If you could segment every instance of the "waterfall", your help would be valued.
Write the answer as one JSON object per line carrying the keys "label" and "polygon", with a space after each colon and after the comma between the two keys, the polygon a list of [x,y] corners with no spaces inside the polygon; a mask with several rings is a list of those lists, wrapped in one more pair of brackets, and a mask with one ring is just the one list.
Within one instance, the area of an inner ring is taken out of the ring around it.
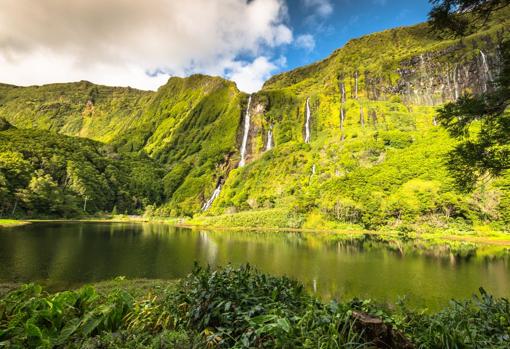
{"label": "waterfall", "polygon": [[205,211],[209,209],[214,201],[219,195],[220,194],[222,185],[220,180],[220,182],[217,187],[213,192],[210,198],[202,207],[202,211]]}
{"label": "waterfall", "polygon": [[316,173],[316,166],[314,163],[312,166],[312,175],[315,175]]}
{"label": "waterfall", "polygon": [[270,125],[270,127],[268,131],[266,147],[266,151],[271,150],[272,148],[272,136],[273,138],[272,131],[273,125]]}
{"label": "waterfall", "polygon": [[248,101],[247,110],[246,108],[244,123],[244,131],[242,143],[240,152],[241,158],[241,159],[238,166],[242,168],[245,164],[245,161],[246,151],[249,133],[250,127],[250,108],[252,96],[250,94]]}
{"label": "waterfall", "polygon": [[458,100],[459,96],[459,88],[458,84],[457,79],[458,66],[456,64],[453,73],[453,78],[454,90],[454,94],[455,100]]}
{"label": "waterfall", "polygon": [[482,61],[482,66],[484,70],[484,90],[486,93],[487,89],[487,82],[491,82],[492,80],[492,78],[490,70],[485,53],[481,50],[480,49],[480,53]]}
{"label": "waterfall", "polygon": [[311,136],[310,133],[310,122],[311,114],[309,104],[309,96],[306,101],[306,114],[305,133],[305,143],[309,143],[310,141]]}
{"label": "waterfall", "polygon": [[341,115],[340,122],[340,128],[342,132],[344,128],[344,123],[345,117],[343,105],[340,110],[341,113],[339,114]]}

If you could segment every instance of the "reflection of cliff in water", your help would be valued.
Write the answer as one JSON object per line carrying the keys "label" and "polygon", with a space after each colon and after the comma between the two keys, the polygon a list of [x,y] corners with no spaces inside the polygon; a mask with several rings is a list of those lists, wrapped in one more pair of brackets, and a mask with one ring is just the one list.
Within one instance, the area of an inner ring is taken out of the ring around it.
{"label": "reflection of cliff in water", "polygon": [[376,236],[351,232],[343,234],[271,231],[262,232],[222,231],[203,229],[196,230],[177,228],[162,224],[114,223],[65,223],[36,224],[0,231],[0,279],[19,282],[38,281],[61,288],[123,276],[130,278],[169,279],[182,278],[191,271],[195,262],[203,265],[250,264],[262,271],[275,275],[286,275],[303,282],[309,290],[326,299],[358,297],[393,302],[400,296],[407,295],[412,304],[439,307],[452,298],[461,299],[469,296],[482,286],[498,297],[510,294],[509,258],[488,254],[491,258],[483,256],[477,252],[466,257],[458,257],[447,248],[420,246],[418,242],[408,239],[386,242]]}

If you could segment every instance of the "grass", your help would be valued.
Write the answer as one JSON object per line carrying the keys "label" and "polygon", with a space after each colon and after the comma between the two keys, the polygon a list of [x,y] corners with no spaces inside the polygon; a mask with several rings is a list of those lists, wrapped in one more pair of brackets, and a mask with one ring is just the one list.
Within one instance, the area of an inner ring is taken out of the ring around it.
{"label": "grass", "polygon": [[48,293],[35,284],[24,285],[0,297],[0,347],[17,348],[107,347],[114,348],[335,348],[506,348],[510,337],[510,304],[506,298],[494,298],[481,289],[478,295],[467,301],[453,301],[441,311],[432,314],[408,309],[403,303],[391,309],[368,300],[353,299],[340,302],[323,303],[306,292],[301,284],[285,277],[276,277],[261,273],[246,264],[237,268],[229,266],[217,269],[195,267],[192,273],[178,282],[155,280],[127,280],[120,278],[71,291]]}
{"label": "grass", "polygon": [[13,227],[20,226],[28,224],[30,224],[30,222],[21,220],[9,219],[0,219],[0,227]]}

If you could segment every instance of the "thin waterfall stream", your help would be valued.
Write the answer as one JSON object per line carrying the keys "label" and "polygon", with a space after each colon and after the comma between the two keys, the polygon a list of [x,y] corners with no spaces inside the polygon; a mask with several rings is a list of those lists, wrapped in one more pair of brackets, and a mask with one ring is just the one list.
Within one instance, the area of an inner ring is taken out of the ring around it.
{"label": "thin waterfall stream", "polygon": [[241,159],[238,166],[242,168],[245,164],[246,158],[245,160],[249,133],[250,129],[250,108],[252,96],[250,95],[249,97],[244,120],[244,131],[240,153]]}
{"label": "thin waterfall stream", "polygon": [[490,70],[485,53],[481,50],[480,51],[481,58],[482,60],[482,64],[484,71],[485,76],[484,77],[484,90],[486,93],[487,89],[487,83],[492,81],[492,78]]}
{"label": "thin waterfall stream", "polygon": [[222,186],[221,181],[220,182],[216,188],[213,192],[211,196],[207,202],[202,206],[202,211],[205,211],[209,209],[214,201],[219,195],[221,191]]}
{"label": "thin waterfall stream", "polygon": [[306,101],[306,113],[305,132],[305,143],[310,143],[311,136],[310,129],[310,124],[311,114],[309,104],[309,96]]}
{"label": "thin waterfall stream", "polygon": [[267,136],[266,151],[268,151],[272,149],[272,136],[273,138],[272,131],[273,125],[270,125]]}

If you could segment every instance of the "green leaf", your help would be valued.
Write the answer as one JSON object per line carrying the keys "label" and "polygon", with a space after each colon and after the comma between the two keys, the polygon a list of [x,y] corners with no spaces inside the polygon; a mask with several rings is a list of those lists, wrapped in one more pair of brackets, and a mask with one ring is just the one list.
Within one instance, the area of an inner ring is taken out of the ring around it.
{"label": "green leaf", "polygon": [[289,333],[291,328],[290,322],[285,318],[279,318],[277,321],[277,323],[281,329],[282,328],[286,333]]}
{"label": "green leaf", "polygon": [[101,318],[97,318],[91,317],[84,321],[84,323],[82,327],[81,332],[86,336],[90,335],[99,325],[101,322]]}
{"label": "green leaf", "polygon": [[39,338],[41,339],[43,335],[42,332],[39,327],[38,327],[29,320],[26,324],[25,326],[25,330],[28,337],[34,337]]}

